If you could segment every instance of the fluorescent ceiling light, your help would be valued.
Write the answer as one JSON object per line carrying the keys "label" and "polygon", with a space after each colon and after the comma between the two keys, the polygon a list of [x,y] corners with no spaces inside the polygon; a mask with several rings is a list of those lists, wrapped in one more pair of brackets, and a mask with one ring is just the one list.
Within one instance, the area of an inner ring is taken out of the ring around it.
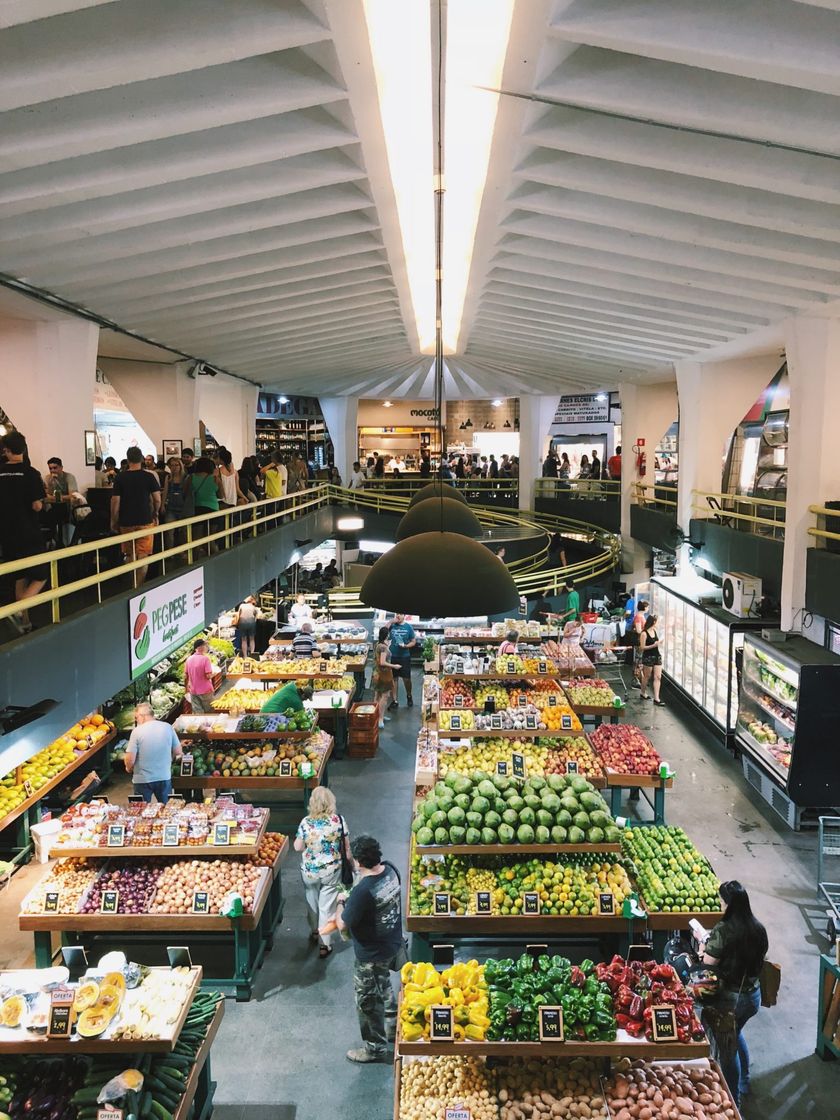
{"label": "fluorescent ceiling light", "polygon": [[288,398],[285,396],[280,396],[278,399],[279,403],[282,404],[288,403]]}
{"label": "fluorescent ceiling light", "polygon": [[392,402],[389,400],[387,400],[383,402],[383,407],[388,408],[392,407]]}
{"label": "fluorescent ceiling light", "polygon": [[607,400],[607,395],[603,393],[596,394],[596,401],[602,402]]}
{"label": "fluorescent ceiling light", "polygon": [[337,530],[341,532],[349,532],[358,531],[364,528],[365,523],[363,517],[353,516],[346,516],[338,519],[336,523]]}
{"label": "fluorescent ceiling light", "polygon": [[[486,182],[499,98],[498,94],[490,91],[500,89],[515,0],[449,0],[447,7],[444,132],[445,136],[444,163],[443,281],[443,336],[445,352],[455,352],[459,338],[477,225]],[[403,13],[407,5],[403,3],[392,5]]]}
{"label": "fluorescent ceiling light", "polygon": [[406,268],[421,352],[433,354],[435,339],[435,289],[432,90],[430,3],[426,0],[364,0],[364,9],[377,86],[382,124],[401,231]]}
{"label": "fluorescent ceiling light", "polygon": [[499,399],[495,399],[492,403],[493,407],[497,408],[501,406],[503,402]]}

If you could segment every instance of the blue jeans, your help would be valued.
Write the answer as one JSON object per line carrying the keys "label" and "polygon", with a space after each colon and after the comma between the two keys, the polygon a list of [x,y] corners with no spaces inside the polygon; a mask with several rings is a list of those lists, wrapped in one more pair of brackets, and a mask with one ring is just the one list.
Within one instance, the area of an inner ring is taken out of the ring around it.
{"label": "blue jeans", "polygon": [[138,793],[142,794],[145,802],[150,803],[154,794],[159,802],[166,803],[172,794],[172,784],[170,780],[147,783],[134,783],[134,791]]}
{"label": "blue jeans", "polygon": [[737,1030],[736,1047],[731,1051],[722,1051],[714,1039],[713,1051],[718,1050],[716,1056],[736,1104],[740,1105],[740,1097],[748,1091],[750,1078],[750,1066],[749,1051],[743,1033],[743,1026],[759,1011],[761,995],[759,987],[753,992],[739,993],[727,991],[722,993],[716,1004],[719,1008],[734,1010]]}

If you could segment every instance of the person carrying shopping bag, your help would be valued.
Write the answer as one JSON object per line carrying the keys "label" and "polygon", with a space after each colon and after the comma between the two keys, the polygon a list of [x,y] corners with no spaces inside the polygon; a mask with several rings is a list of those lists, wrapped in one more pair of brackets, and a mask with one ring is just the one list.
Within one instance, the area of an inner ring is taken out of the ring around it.
{"label": "person carrying shopping bag", "polygon": [[[336,798],[330,789],[318,785],[311,793],[307,814],[299,825],[294,843],[294,849],[302,854],[301,872],[304,886],[310,930],[310,942],[319,944],[319,957],[324,958],[331,954],[329,926],[333,928],[339,893],[352,883],[352,866],[346,821],[336,812]],[[343,867],[350,872],[344,876],[349,882],[342,881]]]}

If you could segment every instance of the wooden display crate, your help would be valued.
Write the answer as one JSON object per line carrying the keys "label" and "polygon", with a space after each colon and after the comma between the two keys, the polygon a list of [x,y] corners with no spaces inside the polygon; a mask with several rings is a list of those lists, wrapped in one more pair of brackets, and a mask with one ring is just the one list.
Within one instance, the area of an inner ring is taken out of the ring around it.
{"label": "wooden display crate", "polygon": [[210,857],[252,855],[257,851],[267,828],[269,817],[269,810],[261,809],[261,825],[253,843],[232,843],[224,846],[211,844],[191,845],[185,843],[176,845],[157,845],[137,846],[133,845],[111,846],[89,846],[69,844],[65,846],[57,844],[51,844],[51,856],[58,858],[65,857],[80,857],[91,859],[124,858],[132,857],[147,858],[158,857],[189,858],[203,856]]}

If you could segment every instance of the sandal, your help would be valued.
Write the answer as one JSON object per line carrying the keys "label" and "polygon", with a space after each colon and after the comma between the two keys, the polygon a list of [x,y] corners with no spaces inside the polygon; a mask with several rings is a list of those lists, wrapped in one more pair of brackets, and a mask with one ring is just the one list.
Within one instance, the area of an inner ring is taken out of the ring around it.
{"label": "sandal", "polygon": [[322,944],[319,948],[319,957],[323,959],[331,955],[333,951],[332,947]]}

